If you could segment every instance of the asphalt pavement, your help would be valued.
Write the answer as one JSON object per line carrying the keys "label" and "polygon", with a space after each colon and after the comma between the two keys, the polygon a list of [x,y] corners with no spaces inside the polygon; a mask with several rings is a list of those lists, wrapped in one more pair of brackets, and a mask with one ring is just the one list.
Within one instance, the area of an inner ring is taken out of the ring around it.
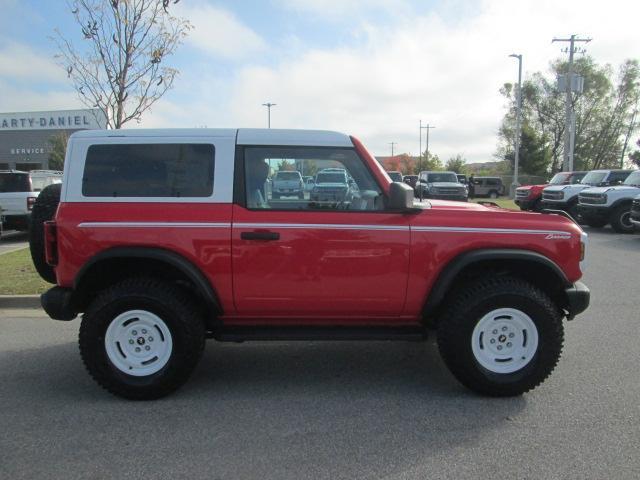
{"label": "asphalt pavement", "polygon": [[117,399],[99,388],[83,369],[76,342],[79,322],[54,322],[37,310],[0,310],[0,479],[148,478],[231,479],[434,479],[493,478],[536,479],[640,479],[640,349],[638,345],[640,235],[618,235],[609,230],[591,230],[585,279],[592,291],[591,309],[566,325],[565,349],[559,367],[541,387],[519,398],[501,399],[482,398],[462,388],[443,366],[434,343],[346,342],[260,343],[232,344],[208,343],[203,359],[191,380],[173,396],[155,402],[134,402]]}
{"label": "asphalt pavement", "polygon": [[6,253],[28,247],[28,232],[4,231],[0,237],[0,255]]}

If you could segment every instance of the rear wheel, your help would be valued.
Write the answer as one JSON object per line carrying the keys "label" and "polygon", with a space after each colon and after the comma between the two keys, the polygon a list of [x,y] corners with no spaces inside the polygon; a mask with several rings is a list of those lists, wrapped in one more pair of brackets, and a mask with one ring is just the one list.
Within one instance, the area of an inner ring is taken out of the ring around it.
{"label": "rear wheel", "polygon": [[612,212],[610,219],[610,223],[612,227],[616,232],[621,233],[632,233],[635,231],[635,227],[631,220],[631,205],[621,205]]}
{"label": "rear wheel", "polygon": [[497,199],[498,197],[498,193],[495,191],[491,191],[489,195],[490,198],[493,199]]}
{"label": "rear wheel", "polygon": [[204,347],[205,335],[204,323],[191,298],[180,288],[152,279],[139,278],[126,280],[106,290],[92,302],[83,317],[80,329],[79,343],[81,356],[89,373],[103,388],[116,395],[126,398],[140,400],[160,398],[174,391],[186,381],[199,361]]}
{"label": "rear wheel", "polygon": [[45,281],[55,284],[56,280],[54,269],[46,263],[44,243],[44,222],[52,220],[54,217],[60,200],[61,188],[61,184],[53,184],[44,188],[40,193],[36,200],[32,210],[29,228],[29,242],[31,258],[38,273]]}
{"label": "rear wheel", "polygon": [[563,331],[562,318],[559,310],[545,293],[525,281],[510,277],[501,277],[489,281],[482,280],[469,284],[454,297],[438,324],[438,345],[443,359],[455,377],[465,386],[479,393],[492,396],[515,396],[531,390],[543,382],[554,369],[560,357],[563,341]]}

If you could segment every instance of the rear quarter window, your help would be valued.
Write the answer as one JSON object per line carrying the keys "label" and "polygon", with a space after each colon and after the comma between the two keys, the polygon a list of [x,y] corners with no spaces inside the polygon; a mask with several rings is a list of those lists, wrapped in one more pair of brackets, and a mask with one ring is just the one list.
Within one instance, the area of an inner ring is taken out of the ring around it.
{"label": "rear quarter window", "polygon": [[89,146],[82,181],[82,194],[87,197],[210,197],[213,192],[214,166],[215,148],[210,144],[106,144]]}
{"label": "rear quarter window", "polygon": [[30,192],[32,188],[28,173],[5,173],[0,175],[0,193],[21,192]]}

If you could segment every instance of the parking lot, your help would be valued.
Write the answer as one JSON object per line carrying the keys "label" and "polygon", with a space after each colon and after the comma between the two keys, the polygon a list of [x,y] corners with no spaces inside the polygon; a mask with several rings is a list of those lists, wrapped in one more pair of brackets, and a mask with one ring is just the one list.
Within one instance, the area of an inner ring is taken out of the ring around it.
{"label": "parking lot", "polygon": [[0,254],[6,253],[26,247],[28,244],[28,232],[4,231],[0,237]]}
{"label": "parking lot", "polygon": [[224,479],[483,478],[607,479],[640,478],[640,351],[638,347],[640,235],[620,235],[608,230],[591,230],[585,281],[592,291],[591,308],[567,325],[563,358],[553,375],[538,389],[519,398],[497,399],[478,397],[457,384],[440,360],[433,338],[425,343],[364,342],[208,344],[205,355],[192,379],[178,393],[160,401],[140,403],[118,399],[101,390],[87,375],[79,357],[76,340],[79,322],[53,322],[40,311],[0,309],[0,478],[193,478]]}

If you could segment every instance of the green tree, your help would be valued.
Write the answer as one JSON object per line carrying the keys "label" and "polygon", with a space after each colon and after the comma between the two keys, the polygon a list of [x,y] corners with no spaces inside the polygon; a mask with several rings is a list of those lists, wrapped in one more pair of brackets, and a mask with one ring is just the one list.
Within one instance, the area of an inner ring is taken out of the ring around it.
{"label": "green tree", "polygon": [[278,162],[277,167],[278,171],[294,171],[295,167],[294,163],[286,159],[283,159]]}
{"label": "green tree", "polygon": [[[632,164],[633,164],[639,168],[640,168],[640,150],[635,150],[635,151],[629,154],[629,158]],[[640,139],[639,139],[636,144],[639,148],[640,146]]]}
{"label": "green tree", "polygon": [[70,0],[68,7],[78,27],[76,37],[65,37],[57,28],[53,39],[60,53],[56,57],[60,65],[64,67],[82,102],[89,107],[100,109],[105,116],[109,127],[118,129],[131,120],[139,121],[144,113],[172,87],[178,70],[170,66],[167,62],[191,27],[190,23],[186,20],[172,16],[169,12],[170,4],[180,0]]}
{"label": "green tree", "polygon": [[47,139],[51,149],[49,153],[48,160],[49,168],[55,170],[63,170],[67,144],[68,140],[68,135],[64,132],[60,132]]}
{"label": "green tree", "polygon": [[[576,116],[576,131],[574,155],[575,169],[591,169],[618,166],[625,136],[629,129],[633,112],[636,107],[640,92],[640,68],[636,60],[628,60],[621,65],[616,76],[610,65],[598,66],[590,56],[578,58],[574,64],[574,72],[584,77],[584,92],[572,95],[572,103]],[[534,152],[530,169],[541,171],[540,162],[546,157],[542,153],[545,149],[549,157],[545,173],[554,173],[562,169],[564,150],[565,120],[565,94],[557,89],[556,76],[567,73],[568,63],[562,60],[557,60],[551,64],[549,76],[538,71],[524,81],[522,91],[522,103],[523,125],[521,141],[523,145],[528,142],[530,153]],[[507,100],[507,110],[499,131],[499,146],[497,156],[502,159],[513,155],[515,134],[515,103],[516,93],[513,84],[505,84],[500,91]],[[524,173],[536,173],[524,169]]]}
{"label": "green tree", "polygon": [[421,167],[421,171],[435,171],[444,169],[442,162],[437,155],[430,152],[427,154],[426,151],[422,158]]}
{"label": "green tree", "polygon": [[447,161],[445,169],[448,171],[452,171],[458,173],[462,173],[466,165],[466,159],[460,154],[458,154],[452,157]]}

